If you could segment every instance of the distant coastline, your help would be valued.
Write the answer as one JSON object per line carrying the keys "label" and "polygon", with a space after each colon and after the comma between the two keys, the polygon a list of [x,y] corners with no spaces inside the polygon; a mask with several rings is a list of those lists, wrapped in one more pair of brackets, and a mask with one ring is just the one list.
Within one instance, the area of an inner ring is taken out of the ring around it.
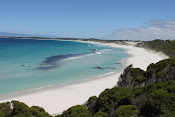
{"label": "distant coastline", "polygon": [[6,36],[8,37],[4,36],[0,36],[0,40],[2,38],[17,39],[31,39],[46,40],[58,40],[73,41],[86,41],[84,42],[89,41],[96,42],[107,43],[105,42],[110,43],[125,44],[127,44],[124,42],[142,42],[140,40],[136,41],[128,40],[109,40],[105,39],[107,40],[102,39],[90,38],[53,38],[39,37],[15,37],[11,36],[11,37]]}
{"label": "distant coastline", "polygon": [[[83,38],[54,38],[38,37],[10,37],[0,36],[0,39],[3,38],[25,39],[29,39],[46,40],[52,40],[67,41],[71,41],[88,42],[93,43],[93,42],[97,44],[116,44],[121,45],[132,46],[147,49],[145,50],[150,51],[154,53],[158,53],[172,58],[175,58],[175,54],[173,49],[172,51],[172,47],[174,47],[175,45],[175,40],[171,40],[167,39],[168,40],[157,39],[150,41],[132,40],[111,40],[105,39],[107,40],[101,39],[91,38],[87,39]],[[166,48],[163,47],[168,47]]]}

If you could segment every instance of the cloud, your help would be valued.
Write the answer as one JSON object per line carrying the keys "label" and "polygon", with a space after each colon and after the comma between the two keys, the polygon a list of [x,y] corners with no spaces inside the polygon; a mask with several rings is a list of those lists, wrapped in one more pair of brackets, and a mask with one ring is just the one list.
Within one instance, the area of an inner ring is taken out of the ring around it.
{"label": "cloud", "polygon": [[132,28],[122,28],[115,31],[110,35],[108,35],[102,38],[105,39],[122,40],[127,40],[125,39],[132,40],[146,40],[163,39],[175,39],[175,21],[170,21],[158,20],[154,20],[149,23],[149,27]]}

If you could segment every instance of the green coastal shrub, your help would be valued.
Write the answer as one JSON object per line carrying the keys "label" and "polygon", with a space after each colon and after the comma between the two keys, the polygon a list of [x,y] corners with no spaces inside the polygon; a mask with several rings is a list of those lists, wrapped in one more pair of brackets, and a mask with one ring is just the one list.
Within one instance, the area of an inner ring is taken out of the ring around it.
{"label": "green coastal shrub", "polygon": [[139,76],[134,80],[136,81],[140,83],[141,83],[147,80],[147,78],[143,76]]}
{"label": "green coastal shrub", "polygon": [[131,68],[132,75],[135,77],[142,76],[144,75],[145,71],[141,70],[143,69],[137,68]]}
{"label": "green coastal shrub", "polygon": [[145,46],[144,47],[152,49],[156,51],[159,51],[160,53],[160,51],[164,53],[170,57],[173,58],[175,58],[175,40],[169,40],[163,41],[165,40],[157,40],[159,39],[151,41],[145,41],[141,43]]}
{"label": "green coastal shrub", "polygon": [[6,102],[4,103],[0,103],[0,117],[5,117],[3,116],[9,117],[11,115],[12,109],[11,110],[10,105],[11,107],[10,102]]}
{"label": "green coastal shrub", "polygon": [[36,117],[52,117],[46,112],[45,111],[43,108],[37,106],[32,106],[30,109],[31,115],[35,116]]}
{"label": "green coastal shrub", "polygon": [[0,113],[0,117],[4,117],[5,116],[1,111]]}
{"label": "green coastal shrub", "polygon": [[63,117],[91,117],[91,114],[84,106],[80,105],[75,105],[77,106],[74,106],[63,112],[64,113],[60,116]]}
{"label": "green coastal shrub", "polygon": [[107,113],[100,111],[98,112],[94,115],[92,116],[95,117],[109,117],[109,115]]}
{"label": "green coastal shrub", "polygon": [[121,105],[127,105],[131,103],[133,98],[133,94],[132,90],[131,92],[132,88],[127,88],[115,87],[113,88],[110,90],[111,89],[107,89],[101,93],[97,101],[98,106],[98,110],[104,112],[109,113],[110,109],[114,107],[116,108],[120,106]]}
{"label": "green coastal shrub", "polygon": [[95,96],[93,96],[89,98],[88,103],[90,104],[98,98]]}
{"label": "green coastal shrub", "polygon": [[175,115],[175,94],[173,93],[168,93],[168,91],[164,89],[160,89],[153,91],[149,96],[148,94],[149,100],[149,102],[151,109],[154,111],[152,112],[154,116],[164,116],[171,117]]}
{"label": "green coastal shrub", "polygon": [[12,115],[13,116],[22,116],[20,117],[25,116],[30,116],[31,115],[30,108],[25,104],[21,102],[17,101],[12,101],[13,108]]}
{"label": "green coastal shrub", "polygon": [[[31,108],[29,107],[25,104],[21,102],[17,101],[11,101],[11,103],[9,102],[4,103],[0,103],[0,117],[53,117],[46,112],[45,111],[43,108],[36,106],[32,106]],[[10,107],[13,106],[13,108]]]}
{"label": "green coastal shrub", "polygon": [[153,63],[151,64],[147,67],[147,71],[148,73],[152,71],[154,71],[158,72],[163,70],[166,66],[171,65],[171,68],[175,68],[175,60],[170,58],[171,59],[168,59],[162,60],[154,64]]}
{"label": "green coastal shrub", "polygon": [[120,106],[117,112],[118,113],[118,117],[139,117],[140,113],[139,107],[138,109],[136,106],[132,105],[122,105],[124,106]]}
{"label": "green coastal shrub", "polygon": [[163,78],[163,75],[161,71],[160,71],[155,75],[159,78]]}

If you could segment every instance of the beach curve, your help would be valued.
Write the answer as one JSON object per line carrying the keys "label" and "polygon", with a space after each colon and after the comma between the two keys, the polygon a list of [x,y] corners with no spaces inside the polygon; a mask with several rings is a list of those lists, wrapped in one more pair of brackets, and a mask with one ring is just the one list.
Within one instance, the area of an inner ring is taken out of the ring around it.
{"label": "beach curve", "polygon": [[[33,106],[34,105],[42,107],[49,113],[53,115],[61,113],[65,110],[72,106],[85,103],[85,101],[87,101],[89,97],[94,95],[98,96],[101,92],[107,88],[111,88],[116,85],[118,79],[120,75],[123,71],[123,69],[122,68],[120,72],[116,72],[112,74],[106,75],[103,76],[98,79],[88,81],[75,84],[72,84],[57,88],[30,94],[2,100],[0,102],[10,101],[13,100],[17,100],[25,103],[29,106]],[[164,54],[146,50],[147,49],[136,47],[131,46],[133,45],[122,45],[111,43],[105,43],[107,44],[102,43],[89,41],[84,43],[102,44],[106,46],[108,46],[126,49],[126,52],[132,56],[127,58],[125,61],[126,62],[125,66],[127,66],[133,63],[133,67],[138,67],[144,70],[146,70],[147,66],[151,63],[155,63],[163,59],[169,58]]]}

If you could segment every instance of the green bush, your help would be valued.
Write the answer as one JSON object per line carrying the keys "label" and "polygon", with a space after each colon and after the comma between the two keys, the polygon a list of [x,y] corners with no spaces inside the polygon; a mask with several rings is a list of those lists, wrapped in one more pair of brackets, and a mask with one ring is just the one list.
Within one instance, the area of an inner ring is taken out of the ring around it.
{"label": "green bush", "polygon": [[36,117],[52,117],[46,112],[45,111],[43,108],[37,106],[32,106],[30,109],[31,115],[35,116]]}
{"label": "green bush", "polygon": [[0,112],[0,117],[4,117],[5,116],[4,113]]}
{"label": "green bush", "polygon": [[147,80],[147,78],[143,76],[139,76],[134,80],[136,81],[140,83],[141,83]]}
{"label": "green bush", "polygon": [[98,112],[94,115],[92,116],[95,117],[109,117],[109,115],[107,113],[100,111]]}
{"label": "green bush", "polygon": [[136,106],[132,105],[122,105],[124,106],[120,106],[117,112],[118,113],[118,117],[139,117],[140,113],[139,107],[138,109]]}
{"label": "green bush", "polygon": [[133,89],[129,88],[123,88],[119,87],[115,87],[111,89],[112,90],[107,89],[101,93],[99,98],[98,101],[97,101],[99,110],[103,112],[109,113],[109,112],[112,107],[115,108],[121,105],[125,105],[130,104],[133,98],[133,92],[131,90]]}
{"label": "green bush", "polygon": [[[2,103],[0,105],[0,117],[52,117],[42,108],[37,106],[33,106],[30,108],[25,104],[21,102],[17,101],[11,101],[11,104],[10,102]],[[12,104],[13,108],[13,109],[10,108]]]}
{"label": "green bush", "polygon": [[2,117],[6,116],[7,117],[11,115],[12,109],[10,109],[10,105],[11,107],[10,102],[6,102],[4,103],[0,103],[0,117]]}
{"label": "green bush", "polygon": [[173,40],[169,41],[171,40],[165,40],[167,41],[161,40],[155,40],[151,41],[146,41],[141,43],[145,46],[144,47],[152,49],[156,51],[160,51],[166,54],[167,55],[172,58],[175,58],[175,41]]}
{"label": "green bush", "polygon": [[139,68],[131,68],[132,75],[135,77],[142,76],[144,75],[145,71],[144,71]]}
{"label": "green bush", "polygon": [[92,96],[92,98],[91,96],[87,102],[88,102],[88,106],[89,105],[98,98],[96,96]]}
{"label": "green bush", "polygon": [[159,89],[154,91],[149,95],[148,94],[149,98],[149,103],[151,107],[151,108],[153,111],[153,115],[156,116],[166,116],[170,117],[175,115],[175,94],[173,93],[168,93],[167,90],[163,89]]}
{"label": "green bush", "polygon": [[158,72],[157,72],[156,76],[159,78],[163,78],[163,75],[161,71],[160,71]]}
{"label": "green bush", "polygon": [[162,60],[154,64],[153,63],[148,66],[147,68],[147,72],[153,71],[153,70],[157,72],[162,71],[166,66],[171,65],[173,69],[174,67],[175,69],[175,60],[170,58],[171,59],[168,59]]}
{"label": "green bush", "polygon": [[21,102],[17,101],[12,101],[13,108],[12,115],[13,116],[22,116],[20,117],[25,116],[30,116],[31,115],[30,108],[25,104]]}
{"label": "green bush", "polygon": [[84,106],[80,105],[75,105],[77,106],[74,106],[63,112],[64,113],[60,116],[63,117],[91,117],[91,114]]}

